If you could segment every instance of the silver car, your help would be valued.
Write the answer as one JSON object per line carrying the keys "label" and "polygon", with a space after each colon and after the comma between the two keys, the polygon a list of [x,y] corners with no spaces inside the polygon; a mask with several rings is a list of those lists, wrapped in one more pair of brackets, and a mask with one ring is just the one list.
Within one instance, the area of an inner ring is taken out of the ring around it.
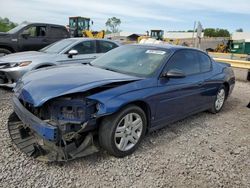
{"label": "silver car", "polygon": [[39,51],[31,51],[11,54],[0,58],[0,86],[14,87],[17,80],[23,76],[27,72],[33,70],[50,66],[65,64],[74,63],[88,63],[110,50],[119,46],[119,43],[109,40],[101,39],[79,38],[71,38],[67,39],[63,39],[44,48]]}

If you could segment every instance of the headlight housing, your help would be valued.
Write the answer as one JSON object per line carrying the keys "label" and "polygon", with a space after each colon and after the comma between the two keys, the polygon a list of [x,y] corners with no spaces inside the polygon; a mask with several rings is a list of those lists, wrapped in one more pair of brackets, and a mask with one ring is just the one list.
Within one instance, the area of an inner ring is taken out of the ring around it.
{"label": "headlight housing", "polygon": [[21,62],[17,65],[20,67],[28,66],[28,65],[32,63],[32,61],[25,61]]}
{"label": "headlight housing", "polygon": [[21,61],[23,62],[16,63],[11,65],[11,67],[23,67],[27,66],[33,62],[31,61]]}
{"label": "headlight housing", "polygon": [[64,98],[59,98],[51,102],[51,113],[52,119],[54,119],[62,124],[67,123],[80,124],[92,118],[94,113],[96,112],[96,102],[91,100],[87,100],[75,98],[67,97],[62,97]]}

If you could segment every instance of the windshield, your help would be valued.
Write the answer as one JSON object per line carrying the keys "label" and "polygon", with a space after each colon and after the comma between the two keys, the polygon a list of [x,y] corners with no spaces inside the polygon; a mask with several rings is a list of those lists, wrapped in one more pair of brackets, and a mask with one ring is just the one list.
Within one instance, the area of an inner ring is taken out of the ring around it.
{"label": "windshield", "polygon": [[125,45],[127,46],[122,46],[110,51],[103,56],[91,62],[91,65],[99,67],[105,69],[117,72],[134,75],[144,77],[148,77],[153,75],[160,66],[161,66],[165,59],[167,57],[170,55],[170,51],[166,49],[156,48],[158,47],[141,46]]}
{"label": "windshield", "polygon": [[43,48],[40,50],[39,50],[40,52],[49,53],[57,53],[57,54],[61,52],[66,48],[68,47],[75,42],[75,40],[67,39],[63,40],[61,40]]}
{"label": "windshield", "polygon": [[12,34],[16,33],[17,32],[21,29],[25,27],[26,25],[27,27],[27,24],[23,24],[25,23],[21,24],[12,29],[7,32],[7,33]]}

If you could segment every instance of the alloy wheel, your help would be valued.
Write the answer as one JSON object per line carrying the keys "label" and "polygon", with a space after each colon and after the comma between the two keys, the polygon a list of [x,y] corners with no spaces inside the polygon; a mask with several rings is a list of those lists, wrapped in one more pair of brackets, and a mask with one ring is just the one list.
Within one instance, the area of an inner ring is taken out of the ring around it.
{"label": "alloy wheel", "polygon": [[143,123],[142,119],[140,115],[136,113],[128,113],[130,114],[126,114],[119,122],[116,128],[115,135],[114,133],[115,144],[118,150],[119,149],[121,151],[127,151],[134,147],[140,139],[141,136],[143,131]]}
{"label": "alloy wheel", "polygon": [[224,103],[225,99],[225,91],[222,87],[222,90],[221,88],[217,94],[215,104],[215,109],[218,111],[221,109]]}

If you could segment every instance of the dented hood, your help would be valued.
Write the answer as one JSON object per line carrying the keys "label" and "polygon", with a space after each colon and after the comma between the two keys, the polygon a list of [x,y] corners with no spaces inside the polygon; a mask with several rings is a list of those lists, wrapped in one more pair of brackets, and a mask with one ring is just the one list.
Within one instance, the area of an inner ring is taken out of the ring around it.
{"label": "dented hood", "polygon": [[90,89],[115,82],[138,80],[142,78],[140,78],[111,71],[106,70],[87,65],[76,65],[72,66],[60,66],[53,68],[51,67],[30,72],[23,77],[17,84],[14,90],[17,97],[22,100],[32,104],[36,107],[40,106],[50,99],[68,94],[86,91]]}

